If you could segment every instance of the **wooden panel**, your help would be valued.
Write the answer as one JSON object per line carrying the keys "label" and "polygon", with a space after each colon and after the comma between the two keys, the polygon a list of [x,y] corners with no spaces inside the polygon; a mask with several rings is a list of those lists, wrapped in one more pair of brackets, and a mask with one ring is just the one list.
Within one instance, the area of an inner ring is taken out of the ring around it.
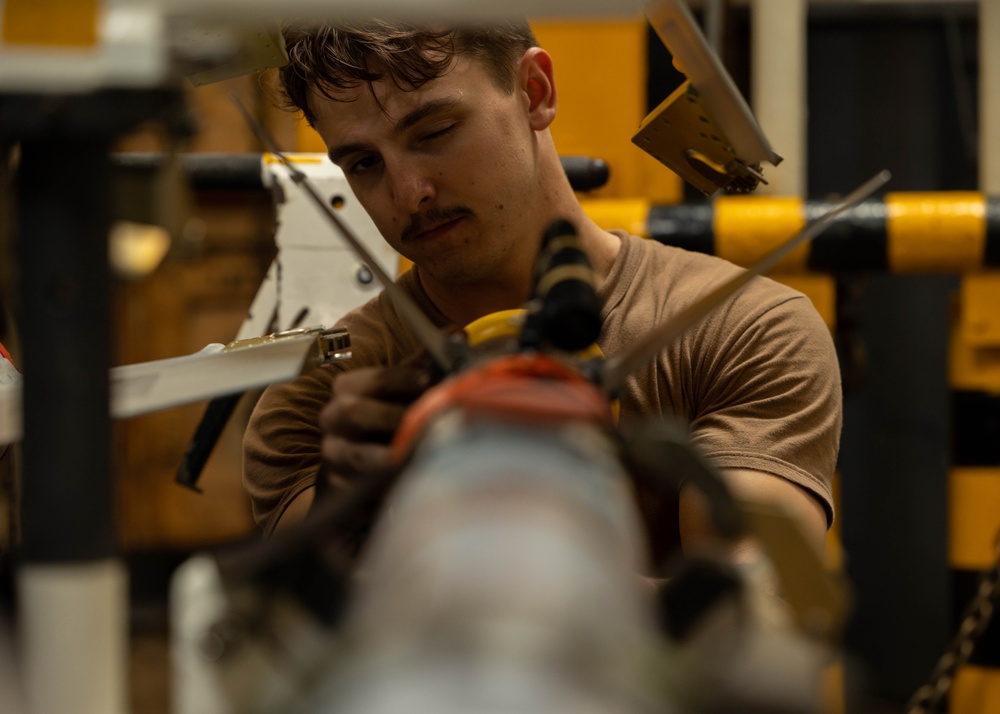
{"label": "wooden panel", "polygon": [[[190,354],[213,342],[233,340],[272,258],[274,221],[272,204],[265,194],[206,193],[196,196],[182,241],[176,241],[164,263],[151,275],[139,281],[117,284],[114,308],[117,334],[115,363],[125,364]],[[125,550],[184,549],[240,538],[254,532],[249,503],[242,486],[242,434],[253,403],[244,399],[223,434],[200,480],[202,495],[174,483],[174,473],[202,415],[206,403],[180,407],[116,423],[114,452],[119,476],[120,533]],[[189,90],[189,103],[198,131],[182,151],[257,153],[261,148],[227,95],[235,90],[281,140],[290,141],[294,134],[294,116],[277,109],[275,100],[261,91],[267,82],[249,76]],[[118,151],[164,150],[165,142],[160,127],[145,127],[121,141]]]}
{"label": "wooden panel", "polygon": [[[205,223],[204,254],[172,259],[141,284],[121,286],[117,308],[121,363],[131,363],[191,353],[210,343],[233,340],[269,263],[271,218],[268,206],[233,204],[224,207],[215,203],[198,211]],[[117,423],[116,442],[121,489],[121,534],[126,548],[184,547],[240,537],[252,531],[249,506],[241,485],[241,438],[251,404],[244,404],[235,415],[207,465],[201,481],[204,494],[195,493],[174,483],[174,474],[203,411],[203,404],[188,405]]]}

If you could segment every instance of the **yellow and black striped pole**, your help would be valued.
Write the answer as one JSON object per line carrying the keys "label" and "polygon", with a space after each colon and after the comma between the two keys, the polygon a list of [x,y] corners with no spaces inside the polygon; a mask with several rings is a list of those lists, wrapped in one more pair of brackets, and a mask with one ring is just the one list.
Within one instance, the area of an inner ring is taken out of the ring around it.
{"label": "yellow and black striped pole", "polygon": [[[977,192],[888,193],[883,198],[866,201],[840,215],[829,229],[783,263],[775,272],[817,271],[835,273],[861,271],[905,273],[959,273],[1000,266],[1000,199]],[[809,220],[827,210],[835,201],[783,197],[725,196],[710,203],[655,205],[639,200],[596,199],[583,201],[588,214],[605,228],[620,227],[655,240],[691,250],[713,254],[739,264],[748,265],[793,234]]]}
{"label": "yellow and black striped pole", "polygon": [[[996,567],[1000,533],[1000,273],[986,272],[966,276],[962,282],[958,312],[951,339],[949,361],[949,379],[952,393],[953,452],[948,488],[948,516],[949,528],[948,561],[952,574],[957,630],[970,627],[965,609],[975,598],[984,572]],[[953,714],[971,714],[1000,711],[1000,617],[995,612],[989,624],[976,640],[967,663],[958,668],[951,688],[949,710]],[[993,594],[992,609],[1000,609],[1000,598]]]}

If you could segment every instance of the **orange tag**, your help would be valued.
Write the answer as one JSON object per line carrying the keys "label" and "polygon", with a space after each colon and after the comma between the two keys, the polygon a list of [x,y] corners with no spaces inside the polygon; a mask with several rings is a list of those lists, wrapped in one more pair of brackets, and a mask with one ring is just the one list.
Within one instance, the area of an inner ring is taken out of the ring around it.
{"label": "orange tag", "polygon": [[68,47],[93,47],[97,42],[99,0],[7,0],[3,3],[2,40],[6,45],[34,45]]}

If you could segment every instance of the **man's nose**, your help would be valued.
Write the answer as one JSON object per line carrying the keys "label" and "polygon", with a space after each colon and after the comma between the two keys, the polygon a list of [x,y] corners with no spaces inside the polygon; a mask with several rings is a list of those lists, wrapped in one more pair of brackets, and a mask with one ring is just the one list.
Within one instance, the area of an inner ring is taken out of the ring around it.
{"label": "man's nose", "polygon": [[393,172],[393,190],[394,200],[398,208],[408,213],[416,213],[432,205],[436,198],[436,185],[427,173],[414,166],[401,168]]}

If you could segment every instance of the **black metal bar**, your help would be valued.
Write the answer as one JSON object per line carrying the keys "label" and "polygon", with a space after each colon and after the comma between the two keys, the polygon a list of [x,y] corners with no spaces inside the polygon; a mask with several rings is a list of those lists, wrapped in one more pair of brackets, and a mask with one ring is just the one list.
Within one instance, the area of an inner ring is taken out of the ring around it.
{"label": "black metal bar", "polygon": [[661,242],[692,251],[710,254],[715,254],[715,243],[713,227],[713,207],[711,203],[703,202],[651,207],[647,221],[648,232],[651,237]]}
{"label": "black metal bar", "polygon": [[610,174],[610,169],[603,159],[580,156],[561,156],[560,161],[573,189],[577,191],[590,191],[604,186],[608,181]]}
{"label": "black metal bar", "polygon": [[175,475],[176,482],[198,492],[202,491],[197,484],[204,467],[243,394],[239,393],[215,398],[210,401],[193,437],[189,444]]}
{"label": "black metal bar", "polygon": [[24,378],[24,414],[21,560],[27,563],[57,563],[107,559],[116,555],[115,491],[111,457],[108,372],[111,360],[110,273],[108,258],[112,169],[108,154],[114,139],[143,119],[159,119],[172,134],[183,130],[185,113],[182,91],[175,88],[147,90],[107,90],[81,95],[0,95],[0,136],[20,141],[21,153],[17,177],[16,242],[20,288],[19,320]]}
{"label": "black metal bar", "polygon": [[19,206],[18,248],[22,289],[20,320],[23,348],[24,396],[24,475],[22,491],[22,555],[29,563],[100,559],[116,553],[110,442],[108,375],[110,360],[109,270],[107,253],[109,176],[106,139],[51,136],[23,141],[18,180]]}
{"label": "black metal bar", "polygon": [[[261,155],[256,153],[238,154],[208,153],[182,155],[181,162],[195,190],[220,190],[251,191],[264,189],[261,173]],[[582,156],[567,156],[559,158],[574,190],[579,191],[593,190],[606,184],[609,178],[609,168],[603,160]],[[163,164],[165,154],[157,152],[132,152],[113,154],[113,163],[116,169],[123,171],[152,173]]]}
{"label": "black metal bar", "polygon": [[986,220],[987,230],[984,260],[985,265],[991,268],[1000,267],[1000,200],[988,200],[986,207]]}
{"label": "black metal bar", "polygon": [[[887,220],[887,208],[883,200],[869,200],[844,213],[824,234],[817,237],[810,247],[808,267],[813,270],[833,272],[844,272],[868,270],[881,272],[889,270]],[[823,201],[808,201],[805,205],[806,220],[810,220],[825,211],[830,203]]]}
{"label": "black metal bar", "polygon": [[[264,190],[261,172],[262,155],[256,153],[236,154],[210,153],[190,153],[181,156],[181,162],[194,190],[259,191]],[[115,170],[138,174],[151,174],[159,169],[164,163],[164,154],[157,152],[114,153],[112,159]]]}
{"label": "black metal bar", "polygon": [[[995,669],[1000,668],[1000,618],[995,611],[990,622],[978,638],[969,661],[969,665]],[[952,569],[951,576],[954,611],[953,624],[956,632],[961,624],[963,609],[976,597],[983,571],[974,570]],[[994,607],[998,604],[995,600]]]}

